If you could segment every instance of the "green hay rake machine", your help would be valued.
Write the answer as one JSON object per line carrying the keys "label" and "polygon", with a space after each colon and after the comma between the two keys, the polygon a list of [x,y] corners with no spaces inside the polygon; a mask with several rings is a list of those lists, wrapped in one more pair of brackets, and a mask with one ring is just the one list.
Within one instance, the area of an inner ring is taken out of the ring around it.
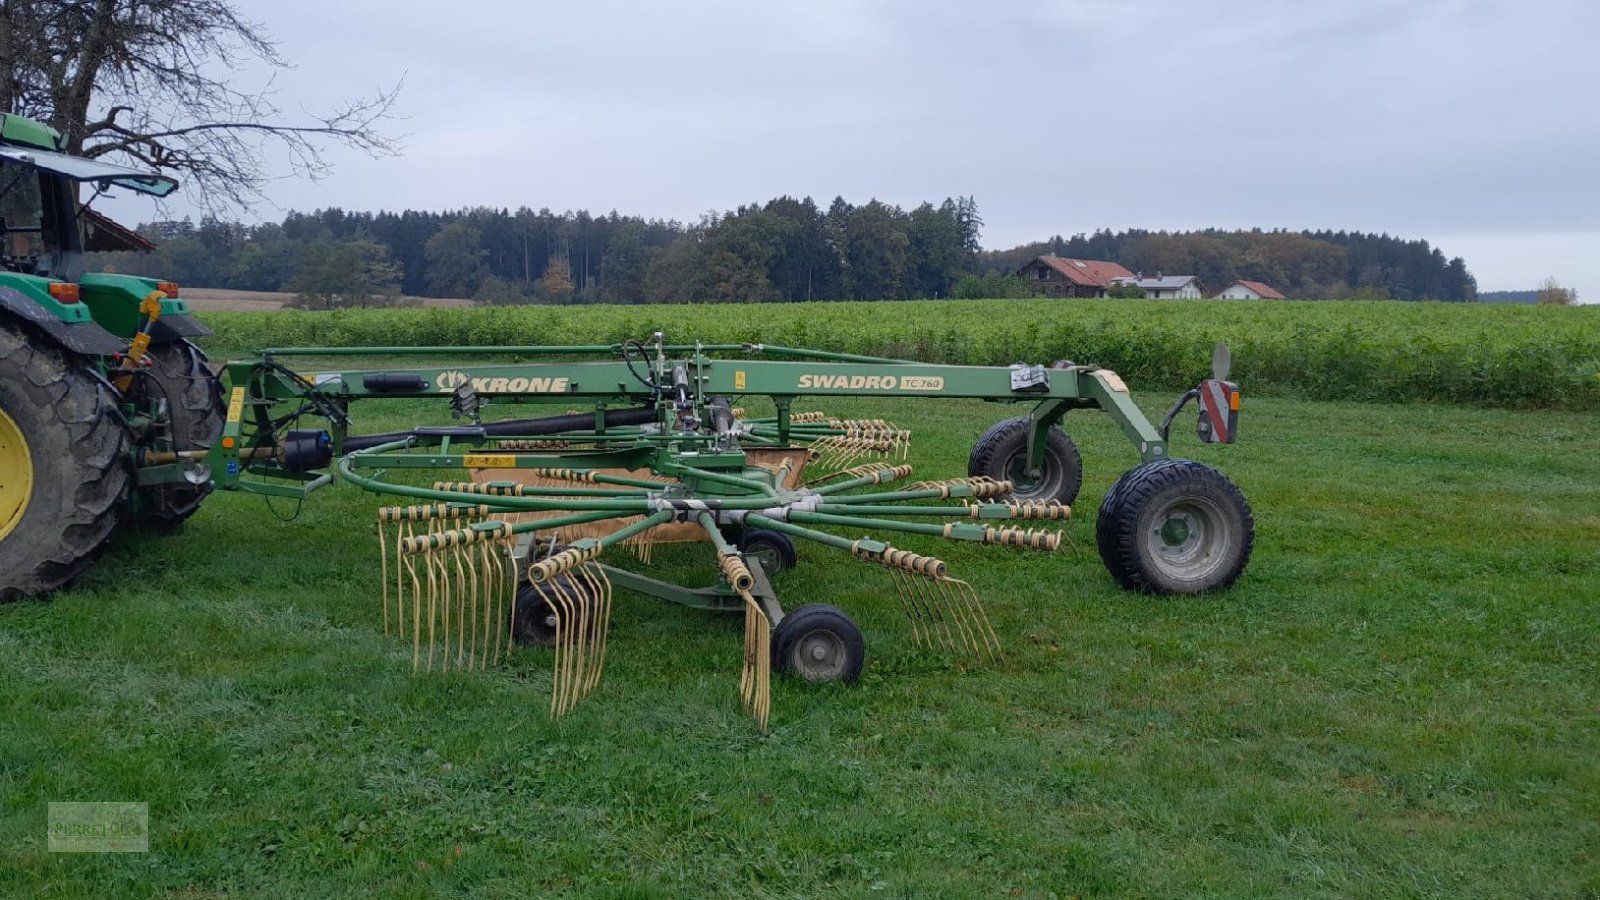
{"label": "green hay rake machine", "polygon": [[[670,345],[658,333],[645,342],[592,346],[276,349],[227,365],[231,396],[221,440],[211,450],[148,455],[147,465],[195,466],[221,487],[299,498],[337,479],[398,501],[379,510],[384,627],[409,639],[417,669],[484,667],[514,642],[555,647],[552,713],[559,715],[599,684],[614,587],[693,607],[746,613],[743,696],[764,723],[771,666],[813,681],[853,680],[862,670],[865,643],[847,613],[820,603],[785,612],[768,577],[796,562],[796,542],[821,546],[886,570],[918,644],[978,658],[997,656],[1001,647],[977,594],[938,558],[894,547],[892,535],[916,535],[1023,550],[1056,551],[1063,535],[1036,525],[1067,519],[1082,480],[1079,453],[1057,423],[1070,409],[1099,408],[1113,416],[1143,459],[1105,496],[1096,533],[1104,563],[1123,586],[1158,593],[1191,593],[1228,586],[1248,563],[1254,524],[1241,492],[1214,468],[1167,456],[1169,425],[1188,400],[1198,400],[1200,440],[1229,443],[1237,434],[1238,388],[1226,380],[1227,354],[1220,347],[1212,377],[1179,400],[1158,429],[1138,410],[1116,373],[1089,365],[946,366],[767,345]],[[973,446],[967,476],[911,482],[910,433],[884,420],[842,420],[794,407],[801,398],[968,398],[1030,405],[1030,413],[991,427]],[[349,434],[350,405],[375,398],[447,400],[456,424],[369,435]],[[630,549],[645,563],[655,542],[709,541],[717,560],[704,585],[685,587],[622,566],[615,550]],[[417,362],[411,368],[298,373],[285,359],[375,356]],[[486,406],[525,401],[587,404],[587,409],[538,418],[485,421]],[[744,404],[755,397],[770,400],[773,416],[747,417]],[[495,363],[505,357],[557,357],[551,362]],[[298,428],[307,415],[327,421],[326,430]]]}
{"label": "green hay rake machine", "polygon": [[[0,284],[0,598],[47,593],[82,571],[117,526],[131,522],[170,528],[192,513],[213,488],[301,499],[339,480],[390,500],[378,512],[382,628],[410,643],[413,666],[419,670],[481,669],[518,644],[553,647],[552,713],[559,716],[597,687],[604,668],[615,587],[699,609],[745,614],[741,695],[764,728],[773,667],[812,681],[854,680],[866,660],[862,634],[844,610],[820,603],[785,611],[768,576],[795,565],[797,542],[848,556],[886,572],[918,645],[980,659],[998,657],[1001,647],[978,594],[939,558],[896,547],[889,539],[904,535],[1030,551],[1055,551],[1083,478],[1078,451],[1058,423],[1071,410],[1101,409],[1118,424],[1141,458],[1104,497],[1095,527],[1099,552],[1112,577],[1129,590],[1184,594],[1227,587],[1251,556],[1254,522],[1240,490],[1212,467],[1168,456],[1169,427],[1189,401],[1196,401],[1201,442],[1234,442],[1240,396],[1223,347],[1213,358],[1213,376],[1179,398],[1158,427],[1144,416],[1115,372],[1089,365],[950,366],[759,344],[669,344],[661,334],[612,346],[286,348],[265,350],[213,372],[188,338],[205,332],[185,314],[176,285],[126,276],[68,275],[76,184],[113,184],[160,193],[171,181],[39,151],[51,135],[8,116],[0,124],[0,175],[31,182],[32,245],[0,226],[8,252]],[[830,398],[973,399],[1027,406],[1027,414],[1001,421],[977,439],[962,477],[912,481],[909,433],[887,420],[834,418],[796,405]],[[378,399],[449,406],[451,422],[380,434],[352,434],[351,405]],[[716,555],[701,584],[685,586],[644,574],[623,563],[628,554],[647,565],[656,543],[705,541]],[[533,418],[493,419],[489,406],[555,404],[566,411]],[[325,371],[329,360],[376,359],[384,368]]]}

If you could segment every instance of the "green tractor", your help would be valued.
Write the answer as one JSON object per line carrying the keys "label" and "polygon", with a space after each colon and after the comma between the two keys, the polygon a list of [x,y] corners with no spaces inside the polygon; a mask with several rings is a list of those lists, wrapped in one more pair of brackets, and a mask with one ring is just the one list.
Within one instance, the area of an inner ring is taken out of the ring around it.
{"label": "green tractor", "polygon": [[178,187],[170,177],[61,153],[61,136],[43,123],[0,113],[0,600],[54,591],[85,569],[120,526],[171,530],[194,512],[213,486],[204,466],[134,467],[145,452],[178,452],[209,448],[222,429],[224,413],[220,383],[191,339],[210,333],[188,313],[175,284],[131,275],[82,272],[87,204],[79,199],[84,184],[97,196],[114,187],[162,198]]}

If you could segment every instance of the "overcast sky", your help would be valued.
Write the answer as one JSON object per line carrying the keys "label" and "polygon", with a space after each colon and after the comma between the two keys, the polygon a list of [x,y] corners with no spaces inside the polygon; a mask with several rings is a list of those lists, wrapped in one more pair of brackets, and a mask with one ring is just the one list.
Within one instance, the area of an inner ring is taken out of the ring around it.
{"label": "overcast sky", "polygon": [[[960,194],[977,198],[988,248],[1100,228],[1278,227],[1356,229],[1427,238],[1450,255],[1464,255],[1483,289],[1530,288],[1547,275],[1579,288],[1583,301],[1600,301],[1600,7],[1596,0],[1128,0],[852,2],[410,2],[406,0],[242,0],[241,7],[276,36],[295,69],[276,76],[279,105],[317,110],[405,78],[393,132],[404,136],[403,156],[378,161],[335,151],[336,173],[320,183],[278,180],[255,217],[274,220],[286,209],[456,208],[472,205],[618,211],[681,220],[782,194],[913,204]],[[237,75],[241,88],[265,83],[265,71]]]}

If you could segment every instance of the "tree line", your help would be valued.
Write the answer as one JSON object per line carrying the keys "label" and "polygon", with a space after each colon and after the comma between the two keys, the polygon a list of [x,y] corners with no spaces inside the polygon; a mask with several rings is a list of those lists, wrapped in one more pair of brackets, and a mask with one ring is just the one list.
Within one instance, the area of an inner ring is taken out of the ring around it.
{"label": "tree line", "polygon": [[1196,275],[1208,291],[1220,291],[1239,279],[1263,282],[1292,298],[1472,301],[1477,297],[1477,284],[1461,257],[1448,258],[1425,240],[1408,240],[1388,235],[1341,231],[1223,230],[1211,229],[1187,232],[1131,230],[1119,232],[1104,230],[1064,238],[1058,235],[1049,240],[982,254],[982,273],[994,279],[1009,274],[1041,254],[1114,261],[1139,274]]}
{"label": "tree line", "polygon": [[282,221],[248,225],[216,218],[146,223],[137,228],[158,246],[153,255],[95,254],[91,267],[152,274],[195,286],[294,293],[305,306],[382,305],[402,296],[463,297],[491,303],[641,303],[980,298],[1027,295],[1033,288],[1013,273],[1040,253],[1115,261],[1136,272],[1195,275],[1212,291],[1241,278],[1267,282],[1292,297],[1472,300],[1477,286],[1460,258],[1448,259],[1425,241],[1341,231],[1100,231],[985,252],[978,243],[983,222],[971,197],[923,203],[909,210],[874,199],[858,206],[838,197],[828,206],[786,196],[686,223],[617,214],[481,208],[452,211],[353,212],[336,208],[287,214]]}

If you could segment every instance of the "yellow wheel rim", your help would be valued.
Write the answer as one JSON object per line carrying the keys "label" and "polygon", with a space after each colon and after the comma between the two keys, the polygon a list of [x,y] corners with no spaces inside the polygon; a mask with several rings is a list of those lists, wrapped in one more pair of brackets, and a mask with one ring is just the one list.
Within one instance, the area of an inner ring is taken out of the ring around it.
{"label": "yellow wheel rim", "polygon": [[33,486],[33,465],[28,445],[20,429],[15,422],[4,410],[0,410],[0,539],[6,538],[21,522],[32,494]]}

